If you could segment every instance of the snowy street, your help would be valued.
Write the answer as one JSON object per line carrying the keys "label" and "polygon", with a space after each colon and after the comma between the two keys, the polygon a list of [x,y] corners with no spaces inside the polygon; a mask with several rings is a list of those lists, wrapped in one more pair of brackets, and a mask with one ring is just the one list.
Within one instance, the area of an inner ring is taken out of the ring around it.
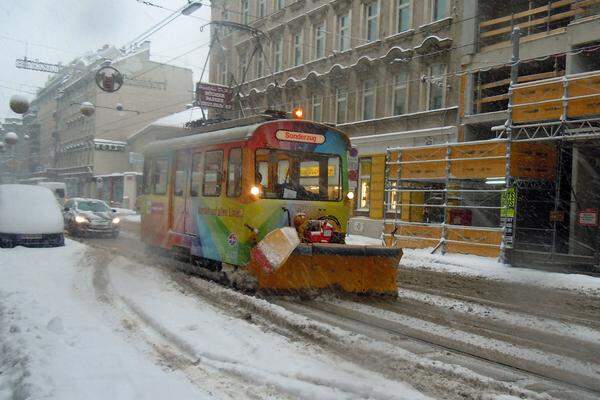
{"label": "snowy street", "polygon": [[[567,283],[540,271],[524,271],[549,278],[536,290],[561,294],[580,310],[576,318],[567,304],[533,310],[532,304],[519,304],[518,283],[506,281],[514,289],[512,294],[503,293],[503,280],[491,281],[476,275],[478,286],[497,284],[499,294],[478,293],[468,276],[441,270],[430,261],[425,266],[409,265],[417,257],[406,254],[401,270],[399,300],[389,301],[324,297],[308,301],[289,298],[258,299],[169,268],[168,259],[146,257],[134,231],[124,230],[120,239],[87,239],[90,246],[69,239],[62,249],[1,249],[0,311],[2,351],[0,398],[163,398],[177,393],[177,398],[274,398],[337,399],[342,398],[405,399],[432,398],[596,398],[600,373],[600,333],[595,308],[580,307],[584,298],[597,305],[592,278],[570,276]],[[456,288],[460,281],[464,284],[463,297]]]}

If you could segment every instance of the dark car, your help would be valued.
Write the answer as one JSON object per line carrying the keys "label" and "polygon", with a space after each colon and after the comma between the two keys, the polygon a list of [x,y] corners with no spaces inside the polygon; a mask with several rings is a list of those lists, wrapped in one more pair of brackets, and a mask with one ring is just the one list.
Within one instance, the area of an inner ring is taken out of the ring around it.
{"label": "dark car", "polygon": [[0,188],[0,248],[10,248],[15,246],[40,247],[64,246],[63,223],[59,205],[51,189],[39,186],[15,184],[2,184]]}
{"label": "dark car", "polygon": [[104,201],[95,199],[83,198],[72,198],[65,203],[63,215],[65,227],[69,234],[77,236],[90,235],[95,235],[110,236],[116,238],[119,234],[120,219],[116,214],[116,210],[110,208]]}

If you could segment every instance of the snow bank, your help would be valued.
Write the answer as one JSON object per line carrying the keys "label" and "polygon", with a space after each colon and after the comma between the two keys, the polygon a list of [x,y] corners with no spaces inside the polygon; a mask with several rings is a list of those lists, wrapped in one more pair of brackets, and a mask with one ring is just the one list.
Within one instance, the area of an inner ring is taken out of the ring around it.
{"label": "snow bank", "polygon": [[7,233],[30,234],[42,234],[61,233],[63,230],[63,218],[61,209],[52,191],[46,187],[30,185],[4,184],[6,185],[0,185],[0,233]]}
{"label": "snow bank", "polygon": [[93,269],[84,257],[85,246],[67,239],[65,248],[34,249],[19,247],[12,249],[0,249],[0,347],[0,399],[21,398],[68,399],[175,399],[210,399],[214,397],[192,385],[181,372],[156,364],[152,357],[138,349],[140,338],[128,339],[129,330],[123,324],[105,317],[109,306],[97,300],[93,287]]}
{"label": "snow bank", "polygon": [[498,280],[513,283],[557,289],[565,289],[600,296],[600,278],[585,275],[551,272],[533,269],[510,267],[499,262],[494,258],[460,254],[431,254],[432,248],[426,249],[404,249],[404,254],[401,260],[401,266],[407,268],[430,270],[458,275],[477,277],[493,280]]}

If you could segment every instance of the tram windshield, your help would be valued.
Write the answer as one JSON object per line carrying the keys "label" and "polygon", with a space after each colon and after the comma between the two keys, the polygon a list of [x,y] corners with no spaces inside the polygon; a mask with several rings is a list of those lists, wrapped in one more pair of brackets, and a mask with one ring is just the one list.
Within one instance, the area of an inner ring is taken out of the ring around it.
{"label": "tram windshield", "polygon": [[341,197],[341,158],[337,155],[310,153],[270,149],[257,149],[256,154],[256,183],[261,185],[261,197],[271,199],[315,200],[326,201],[339,201]]}

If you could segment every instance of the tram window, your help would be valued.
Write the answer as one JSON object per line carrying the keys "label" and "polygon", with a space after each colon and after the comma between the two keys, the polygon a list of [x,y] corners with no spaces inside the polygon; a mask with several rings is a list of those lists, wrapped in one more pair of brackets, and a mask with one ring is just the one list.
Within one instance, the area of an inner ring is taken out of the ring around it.
{"label": "tram window", "polygon": [[176,164],[174,182],[174,196],[183,196],[184,192],[188,166],[189,162],[189,156],[186,154],[178,154],[176,160]]}
{"label": "tram window", "polygon": [[199,195],[200,186],[202,173],[202,153],[195,153],[192,157],[192,169],[190,187],[190,196],[195,197]]}
{"label": "tram window", "polygon": [[221,192],[222,165],[223,161],[223,151],[212,151],[206,152],[204,163],[203,196],[220,196]]}
{"label": "tram window", "polygon": [[153,165],[152,179],[153,187],[153,194],[166,194],[167,186],[167,181],[168,161],[165,157],[160,159],[155,159]]}
{"label": "tram window", "polygon": [[234,148],[229,151],[227,172],[228,176],[227,187],[227,197],[236,197],[240,196],[241,192],[242,184],[242,148]]}
{"label": "tram window", "polygon": [[260,185],[265,188],[268,187],[269,181],[269,166],[268,162],[258,162],[257,165],[257,180],[260,180]]}
{"label": "tram window", "polygon": [[[268,149],[259,149],[256,153],[256,170],[261,174],[263,189],[262,194],[263,198],[271,198],[305,200],[338,201],[341,197],[341,160],[339,156],[305,152]],[[265,179],[269,165],[273,166],[270,170],[272,182]]]}

